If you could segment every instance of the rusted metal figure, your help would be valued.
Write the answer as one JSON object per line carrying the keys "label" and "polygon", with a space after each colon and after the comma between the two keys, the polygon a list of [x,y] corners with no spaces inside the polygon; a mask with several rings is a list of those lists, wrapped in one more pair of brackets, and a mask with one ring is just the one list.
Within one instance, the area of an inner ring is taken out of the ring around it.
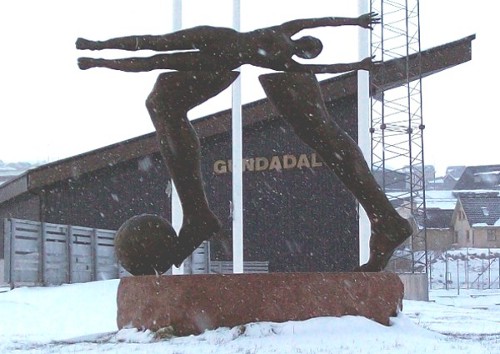
{"label": "rusted metal figure", "polygon": [[201,26],[157,36],[131,36],[99,41],[91,41],[79,38],[76,43],[77,49],[98,50],[106,49],[139,50],[152,50],[166,52],[149,57],[114,59],[78,58],[78,65],[83,70],[100,67],[128,72],[139,72],[160,69],[178,70],[160,74],[154,88],[145,102],[156,130],[161,152],[177,189],[183,210],[184,218],[175,249],[174,264],[178,265],[203,241],[218,233],[222,225],[210,208],[204,191],[200,165],[200,142],[187,116],[188,111],[224,90],[237,78],[238,73],[232,71],[245,63],[282,72],[278,74],[262,75],[260,79],[268,97],[280,113],[292,126],[300,138],[315,150],[355,196],[367,212],[372,225],[371,250],[369,262],[358,269],[364,271],[378,271],[384,268],[393,252],[412,232],[409,223],[396,212],[371,174],[357,145],[328,115],[314,73],[337,73],[358,70],[370,70],[373,66],[372,57],[358,62],[342,64],[300,64],[293,59],[294,55],[306,59],[316,58],[322,50],[322,44],[319,39],[309,36],[294,39],[290,37],[304,29],[320,27],[352,25],[370,29],[372,25],[381,22],[376,13],[369,13],[355,18],[341,18],[331,17],[295,20],[276,26],[243,33],[227,28]]}

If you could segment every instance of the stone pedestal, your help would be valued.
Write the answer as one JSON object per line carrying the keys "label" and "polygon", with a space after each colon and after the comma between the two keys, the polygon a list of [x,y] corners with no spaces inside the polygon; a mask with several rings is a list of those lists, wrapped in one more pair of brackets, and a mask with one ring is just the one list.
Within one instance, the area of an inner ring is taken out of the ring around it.
{"label": "stone pedestal", "polygon": [[172,326],[176,335],[199,334],[205,330],[220,327],[231,327],[257,321],[283,322],[293,320],[305,320],[315,317],[352,315],[363,316],[385,325],[389,325],[389,318],[396,315],[401,307],[404,292],[402,284],[398,276],[392,273],[271,273],[267,274],[199,275],[173,276],[140,276],[121,279],[118,290],[118,315],[117,320],[119,328],[130,327],[155,330],[163,327]]}

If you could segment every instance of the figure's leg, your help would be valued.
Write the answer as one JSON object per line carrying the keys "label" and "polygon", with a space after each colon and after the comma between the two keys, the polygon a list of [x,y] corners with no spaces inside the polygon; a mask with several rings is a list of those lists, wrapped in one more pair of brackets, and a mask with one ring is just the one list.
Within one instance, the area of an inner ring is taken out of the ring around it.
{"label": "figure's leg", "polygon": [[165,51],[164,39],[165,35],[133,35],[131,36],[119,37],[101,41],[94,41],[83,38],[78,38],[75,44],[77,49],[84,50],[94,50],[115,49],[131,51],[144,50],[148,50]]}
{"label": "figure's leg", "polygon": [[289,122],[298,136],[318,153],[325,162],[336,174],[357,199],[367,213],[372,227],[372,233],[370,241],[370,258],[367,264],[363,265],[359,270],[366,271],[380,271],[385,267],[396,247],[402,243],[412,234],[412,228],[408,221],[401,217],[391,204],[371,173],[358,146],[330,117],[322,97],[321,91],[314,74],[300,73],[281,73],[279,74],[269,74],[260,76],[261,83],[267,95],[280,114]]}
{"label": "figure's leg", "polygon": [[75,44],[77,49],[84,50],[96,50],[115,49],[131,51],[145,50],[164,51],[182,50],[199,49],[203,46],[211,42],[223,42],[234,41],[237,34],[235,30],[227,28],[220,28],[208,26],[199,26],[161,35],[136,35],[114,38],[102,41],[93,41],[82,38],[78,38]]}
{"label": "figure's leg", "polygon": [[238,76],[238,72],[173,72],[161,74],[158,78],[153,90],[147,99],[146,105],[156,130],[161,153],[178,192],[184,215],[182,228],[179,233],[179,243],[174,264],[179,265],[188,256],[204,241],[220,231],[221,225],[218,219],[210,209],[204,190],[200,164],[200,143],[195,131],[187,117],[187,112],[191,109],[219,93],[229,86]]}
{"label": "figure's leg", "polygon": [[182,71],[216,71],[224,67],[228,70],[238,67],[240,63],[235,63],[223,59],[206,56],[199,52],[181,52],[177,53],[158,54],[150,57],[137,57],[117,59],[106,59],[82,57],[78,58],[78,65],[81,70],[85,70],[99,67],[127,72],[145,72],[160,69],[168,69]]}

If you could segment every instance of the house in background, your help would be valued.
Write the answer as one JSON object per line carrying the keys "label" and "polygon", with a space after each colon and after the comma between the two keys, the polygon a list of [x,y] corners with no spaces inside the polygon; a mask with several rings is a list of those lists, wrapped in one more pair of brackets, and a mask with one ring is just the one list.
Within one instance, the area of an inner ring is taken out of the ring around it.
{"label": "house in background", "polygon": [[487,165],[483,166],[452,166],[447,168],[446,175],[440,182],[436,179],[435,184],[431,183],[426,192],[426,210],[427,246],[429,250],[442,250],[454,247],[500,247],[500,165]]}
{"label": "house in background", "polygon": [[455,186],[465,170],[466,166],[449,166],[446,170],[445,176],[441,177],[426,178],[426,190],[454,190]]}
{"label": "house in background", "polygon": [[451,228],[451,221],[454,210],[434,208],[428,208],[427,211],[426,232],[427,236],[427,249],[432,250],[443,251],[449,249],[452,245],[454,241],[454,237]]}
{"label": "house in background", "polygon": [[498,192],[486,192],[484,193],[459,193],[456,207],[453,214],[451,223],[454,240],[454,245],[461,247],[491,248],[500,248],[500,197]]}
{"label": "house in background", "polygon": [[388,169],[383,172],[380,170],[376,170],[372,171],[373,174],[378,184],[382,186],[385,191],[399,191],[404,190],[408,188],[408,176],[405,172],[395,171]]}
{"label": "house in background", "polygon": [[466,167],[460,178],[457,182],[455,186],[454,190],[462,190],[466,191],[473,190],[500,190],[500,165],[487,165],[483,166],[472,166]]}

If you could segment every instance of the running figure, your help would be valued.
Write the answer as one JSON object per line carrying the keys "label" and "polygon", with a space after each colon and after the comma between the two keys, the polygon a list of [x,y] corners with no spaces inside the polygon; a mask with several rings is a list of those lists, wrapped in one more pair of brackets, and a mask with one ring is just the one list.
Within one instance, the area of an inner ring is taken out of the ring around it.
{"label": "running figure", "polygon": [[372,64],[371,57],[357,63],[321,65],[310,65],[298,63],[293,59],[294,55],[304,59],[316,58],[322,52],[323,46],[320,40],[311,36],[305,36],[295,40],[291,37],[305,29],[320,27],[333,27],[347,25],[353,25],[371,29],[371,25],[381,22],[376,13],[368,13],[355,18],[329,17],[313,19],[302,19],[290,21],[280,25],[247,32],[238,32],[234,29],[206,26],[200,26],[163,35],[131,36],[111,39],[104,41],[91,41],[81,38],[77,39],[76,44],[77,49],[97,50],[110,49],[118,49],[130,51],[147,50],[166,52],[149,57],[141,57],[109,60],[105,59],[79,58],[78,65],[83,70],[95,67],[101,67],[129,72],[140,72],[161,69],[168,69],[182,71],[222,71],[233,70],[245,64],[281,71],[292,71],[322,73],[336,73],[362,69],[368,70]]}
{"label": "running figure", "polygon": [[410,223],[398,214],[374,179],[356,143],[331,120],[326,110],[314,73],[337,73],[358,70],[370,70],[373,66],[372,57],[358,62],[343,64],[300,64],[293,59],[294,55],[306,59],[317,58],[323,47],[320,40],[310,36],[292,39],[295,34],[307,28],[352,25],[370,29],[381,20],[376,13],[368,13],[355,18],[341,18],[331,17],[296,20],[277,26],[241,33],[229,28],[202,26],[157,36],[131,36],[99,41],[91,41],[79,38],[76,43],[77,49],[98,50],[106,49],[139,50],[151,50],[167,52],[149,57],[110,59],[79,58],[78,65],[83,70],[100,67],[129,72],[139,72],[160,69],[178,70],[160,74],[154,88],[145,102],[156,130],[160,149],[178,192],[184,215],[183,224],[178,236],[178,244],[173,255],[165,255],[172,258],[172,263],[178,265],[203,242],[219,232],[222,224],[210,209],[204,190],[200,164],[200,142],[187,116],[188,111],[227,88],[239,74],[233,71],[245,63],[286,73],[261,76],[261,82],[272,103],[293,127],[300,138],[317,152],[354,195],[367,212],[372,225],[372,235],[370,241],[370,260],[357,271],[380,271],[385,267],[396,247],[412,234]]}

